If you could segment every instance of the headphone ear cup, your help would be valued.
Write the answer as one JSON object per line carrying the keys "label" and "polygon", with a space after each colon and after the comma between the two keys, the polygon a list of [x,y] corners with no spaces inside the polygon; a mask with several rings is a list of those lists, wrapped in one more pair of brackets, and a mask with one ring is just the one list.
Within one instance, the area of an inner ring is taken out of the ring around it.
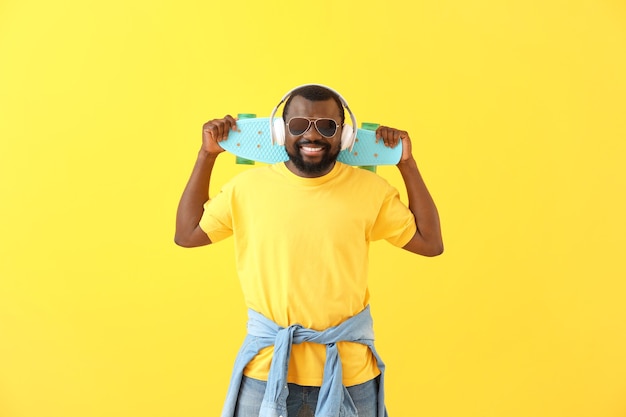
{"label": "headphone ear cup", "polygon": [[277,118],[273,120],[273,124],[272,128],[273,132],[273,139],[275,143],[283,147],[285,143],[285,126],[284,122],[282,118]]}
{"label": "headphone ear cup", "polygon": [[352,145],[354,140],[353,135],[354,131],[352,126],[350,125],[344,124],[342,128],[341,143],[341,148],[342,150],[350,148]]}

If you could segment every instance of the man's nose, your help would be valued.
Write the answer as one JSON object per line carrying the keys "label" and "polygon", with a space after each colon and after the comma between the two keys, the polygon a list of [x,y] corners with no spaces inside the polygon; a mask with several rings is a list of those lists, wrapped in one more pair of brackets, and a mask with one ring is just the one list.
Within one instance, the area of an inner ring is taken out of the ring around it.
{"label": "man's nose", "polygon": [[304,133],[303,137],[309,139],[322,139],[323,137],[318,131],[316,127],[314,122],[311,122],[310,128]]}

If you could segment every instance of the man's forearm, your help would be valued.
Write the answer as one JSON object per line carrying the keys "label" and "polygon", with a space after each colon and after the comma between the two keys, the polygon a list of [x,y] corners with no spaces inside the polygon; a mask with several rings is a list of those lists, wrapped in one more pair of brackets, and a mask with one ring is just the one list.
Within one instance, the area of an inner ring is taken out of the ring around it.
{"label": "man's forearm", "polygon": [[441,234],[440,223],[438,212],[434,202],[426,186],[420,173],[415,160],[411,158],[401,162],[397,165],[404,181],[406,187],[409,203],[409,208],[414,214],[417,227],[417,233],[405,248],[410,251],[428,256],[435,256],[443,253],[443,243]]}
{"label": "man's forearm", "polygon": [[199,153],[189,180],[181,197],[178,207],[176,219],[176,225],[175,242],[182,246],[196,246],[200,244],[207,244],[211,241],[202,242],[206,238],[200,234],[198,225],[204,210],[203,205],[209,198],[209,189],[211,174],[218,154],[210,154],[202,150]]}

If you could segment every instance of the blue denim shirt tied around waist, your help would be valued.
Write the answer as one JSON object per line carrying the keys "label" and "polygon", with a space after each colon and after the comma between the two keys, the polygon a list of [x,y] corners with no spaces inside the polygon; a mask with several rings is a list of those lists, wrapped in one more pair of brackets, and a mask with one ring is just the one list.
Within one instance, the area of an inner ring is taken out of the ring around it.
{"label": "blue denim shirt tied around waist", "polygon": [[286,401],[288,394],[287,373],[292,344],[307,342],[317,343],[326,345],[326,359],[315,417],[358,417],[357,411],[347,389],[342,384],[342,368],[336,343],[343,341],[360,343],[369,347],[377,361],[377,365],[381,373],[379,382],[378,401],[378,417],[387,417],[384,401],[384,364],[374,347],[373,321],[368,305],[364,310],[340,324],[322,331],[317,331],[296,325],[283,328],[254,310],[248,310],[248,333],[236,359],[225,404],[221,417],[234,417],[239,390],[243,376],[243,371],[249,362],[264,348],[274,345],[274,351],[265,392],[260,411],[260,417],[287,417]]}

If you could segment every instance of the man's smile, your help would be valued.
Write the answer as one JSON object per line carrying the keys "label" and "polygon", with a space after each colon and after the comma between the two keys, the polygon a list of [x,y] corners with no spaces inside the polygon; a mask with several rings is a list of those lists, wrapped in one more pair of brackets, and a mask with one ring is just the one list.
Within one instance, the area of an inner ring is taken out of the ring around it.
{"label": "man's smile", "polygon": [[323,152],[329,148],[329,144],[320,143],[316,143],[308,141],[301,141],[298,145],[302,153],[307,154],[314,155],[319,154]]}
{"label": "man's smile", "polygon": [[324,148],[320,147],[315,147],[303,146],[302,149],[309,152],[317,152],[322,150]]}

